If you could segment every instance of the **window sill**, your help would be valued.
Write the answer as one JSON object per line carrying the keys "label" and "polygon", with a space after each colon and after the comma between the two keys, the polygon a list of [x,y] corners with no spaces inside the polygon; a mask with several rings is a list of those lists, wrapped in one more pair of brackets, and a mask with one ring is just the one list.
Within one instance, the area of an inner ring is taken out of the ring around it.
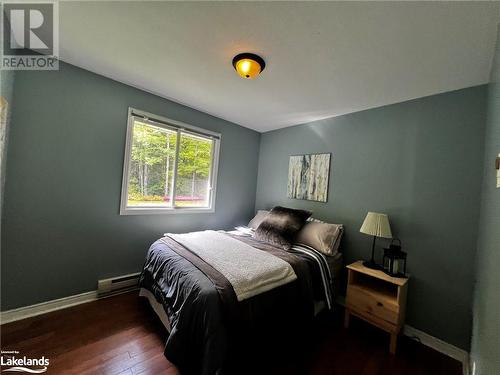
{"label": "window sill", "polygon": [[184,214],[215,213],[215,208],[132,208],[129,207],[125,208],[120,208],[120,215],[157,215],[180,214]]}

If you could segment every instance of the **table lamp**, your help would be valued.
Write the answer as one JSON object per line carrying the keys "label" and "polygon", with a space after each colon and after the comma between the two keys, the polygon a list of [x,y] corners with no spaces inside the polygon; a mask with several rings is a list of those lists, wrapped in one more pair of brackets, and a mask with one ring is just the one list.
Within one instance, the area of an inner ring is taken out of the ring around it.
{"label": "table lamp", "polygon": [[360,232],[366,234],[374,236],[373,237],[371,260],[362,262],[364,266],[373,269],[381,269],[381,267],[375,262],[374,257],[375,243],[377,237],[392,238],[392,234],[388,218],[389,217],[385,214],[373,212],[368,212],[364,221],[360,229]]}

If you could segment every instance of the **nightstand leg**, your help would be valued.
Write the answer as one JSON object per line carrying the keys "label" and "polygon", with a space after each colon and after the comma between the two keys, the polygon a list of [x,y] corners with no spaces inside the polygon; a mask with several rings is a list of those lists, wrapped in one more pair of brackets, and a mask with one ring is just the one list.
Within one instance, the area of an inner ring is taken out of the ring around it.
{"label": "nightstand leg", "polygon": [[349,328],[350,320],[350,315],[349,310],[346,309],[345,312],[344,322],[344,326],[346,329]]}
{"label": "nightstand leg", "polygon": [[397,341],[398,335],[396,333],[392,333],[391,335],[390,342],[390,352],[391,354],[395,354],[396,353]]}

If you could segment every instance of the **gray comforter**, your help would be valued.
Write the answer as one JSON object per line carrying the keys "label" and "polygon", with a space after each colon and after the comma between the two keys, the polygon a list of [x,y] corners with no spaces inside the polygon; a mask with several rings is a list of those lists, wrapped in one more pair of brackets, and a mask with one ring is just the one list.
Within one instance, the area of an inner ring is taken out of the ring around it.
{"label": "gray comforter", "polygon": [[246,340],[250,334],[258,340],[264,340],[280,327],[290,328],[293,323],[300,322],[302,326],[312,319],[314,312],[314,299],[321,299],[324,292],[319,264],[306,254],[286,251],[263,242],[259,242],[250,237],[234,236],[239,240],[282,259],[289,263],[297,276],[297,280],[253,297],[239,302],[228,280],[216,270],[182,245],[168,237],[156,241],[149,249],[140,281],[141,287],[148,289],[163,306],[171,324],[171,331],[166,343],[165,352],[166,357],[179,368],[183,375],[196,374],[210,375],[230,373],[230,358],[234,360],[238,355],[239,341]]}

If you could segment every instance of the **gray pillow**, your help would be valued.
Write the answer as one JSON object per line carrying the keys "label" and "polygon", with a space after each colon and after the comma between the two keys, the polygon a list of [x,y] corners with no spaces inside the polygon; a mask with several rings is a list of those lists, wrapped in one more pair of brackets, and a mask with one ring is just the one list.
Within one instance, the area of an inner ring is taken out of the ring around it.
{"label": "gray pillow", "polygon": [[311,212],[303,210],[299,210],[277,206],[271,210],[258,227],[255,232],[254,238],[280,247],[286,250],[290,249],[297,233],[305,223]]}
{"label": "gray pillow", "polygon": [[330,224],[322,222],[307,222],[297,234],[296,242],[313,248],[322,253],[329,256],[335,255],[338,251],[339,246],[343,231],[343,225],[335,224]]}
{"label": "gray pillow", "polygon": [[256,230],[261,223],[265,218],[268,214],[270,212],[266,210],[258,210],[256,216],[249,222],[248,227],[252,228],[252,229]]}

